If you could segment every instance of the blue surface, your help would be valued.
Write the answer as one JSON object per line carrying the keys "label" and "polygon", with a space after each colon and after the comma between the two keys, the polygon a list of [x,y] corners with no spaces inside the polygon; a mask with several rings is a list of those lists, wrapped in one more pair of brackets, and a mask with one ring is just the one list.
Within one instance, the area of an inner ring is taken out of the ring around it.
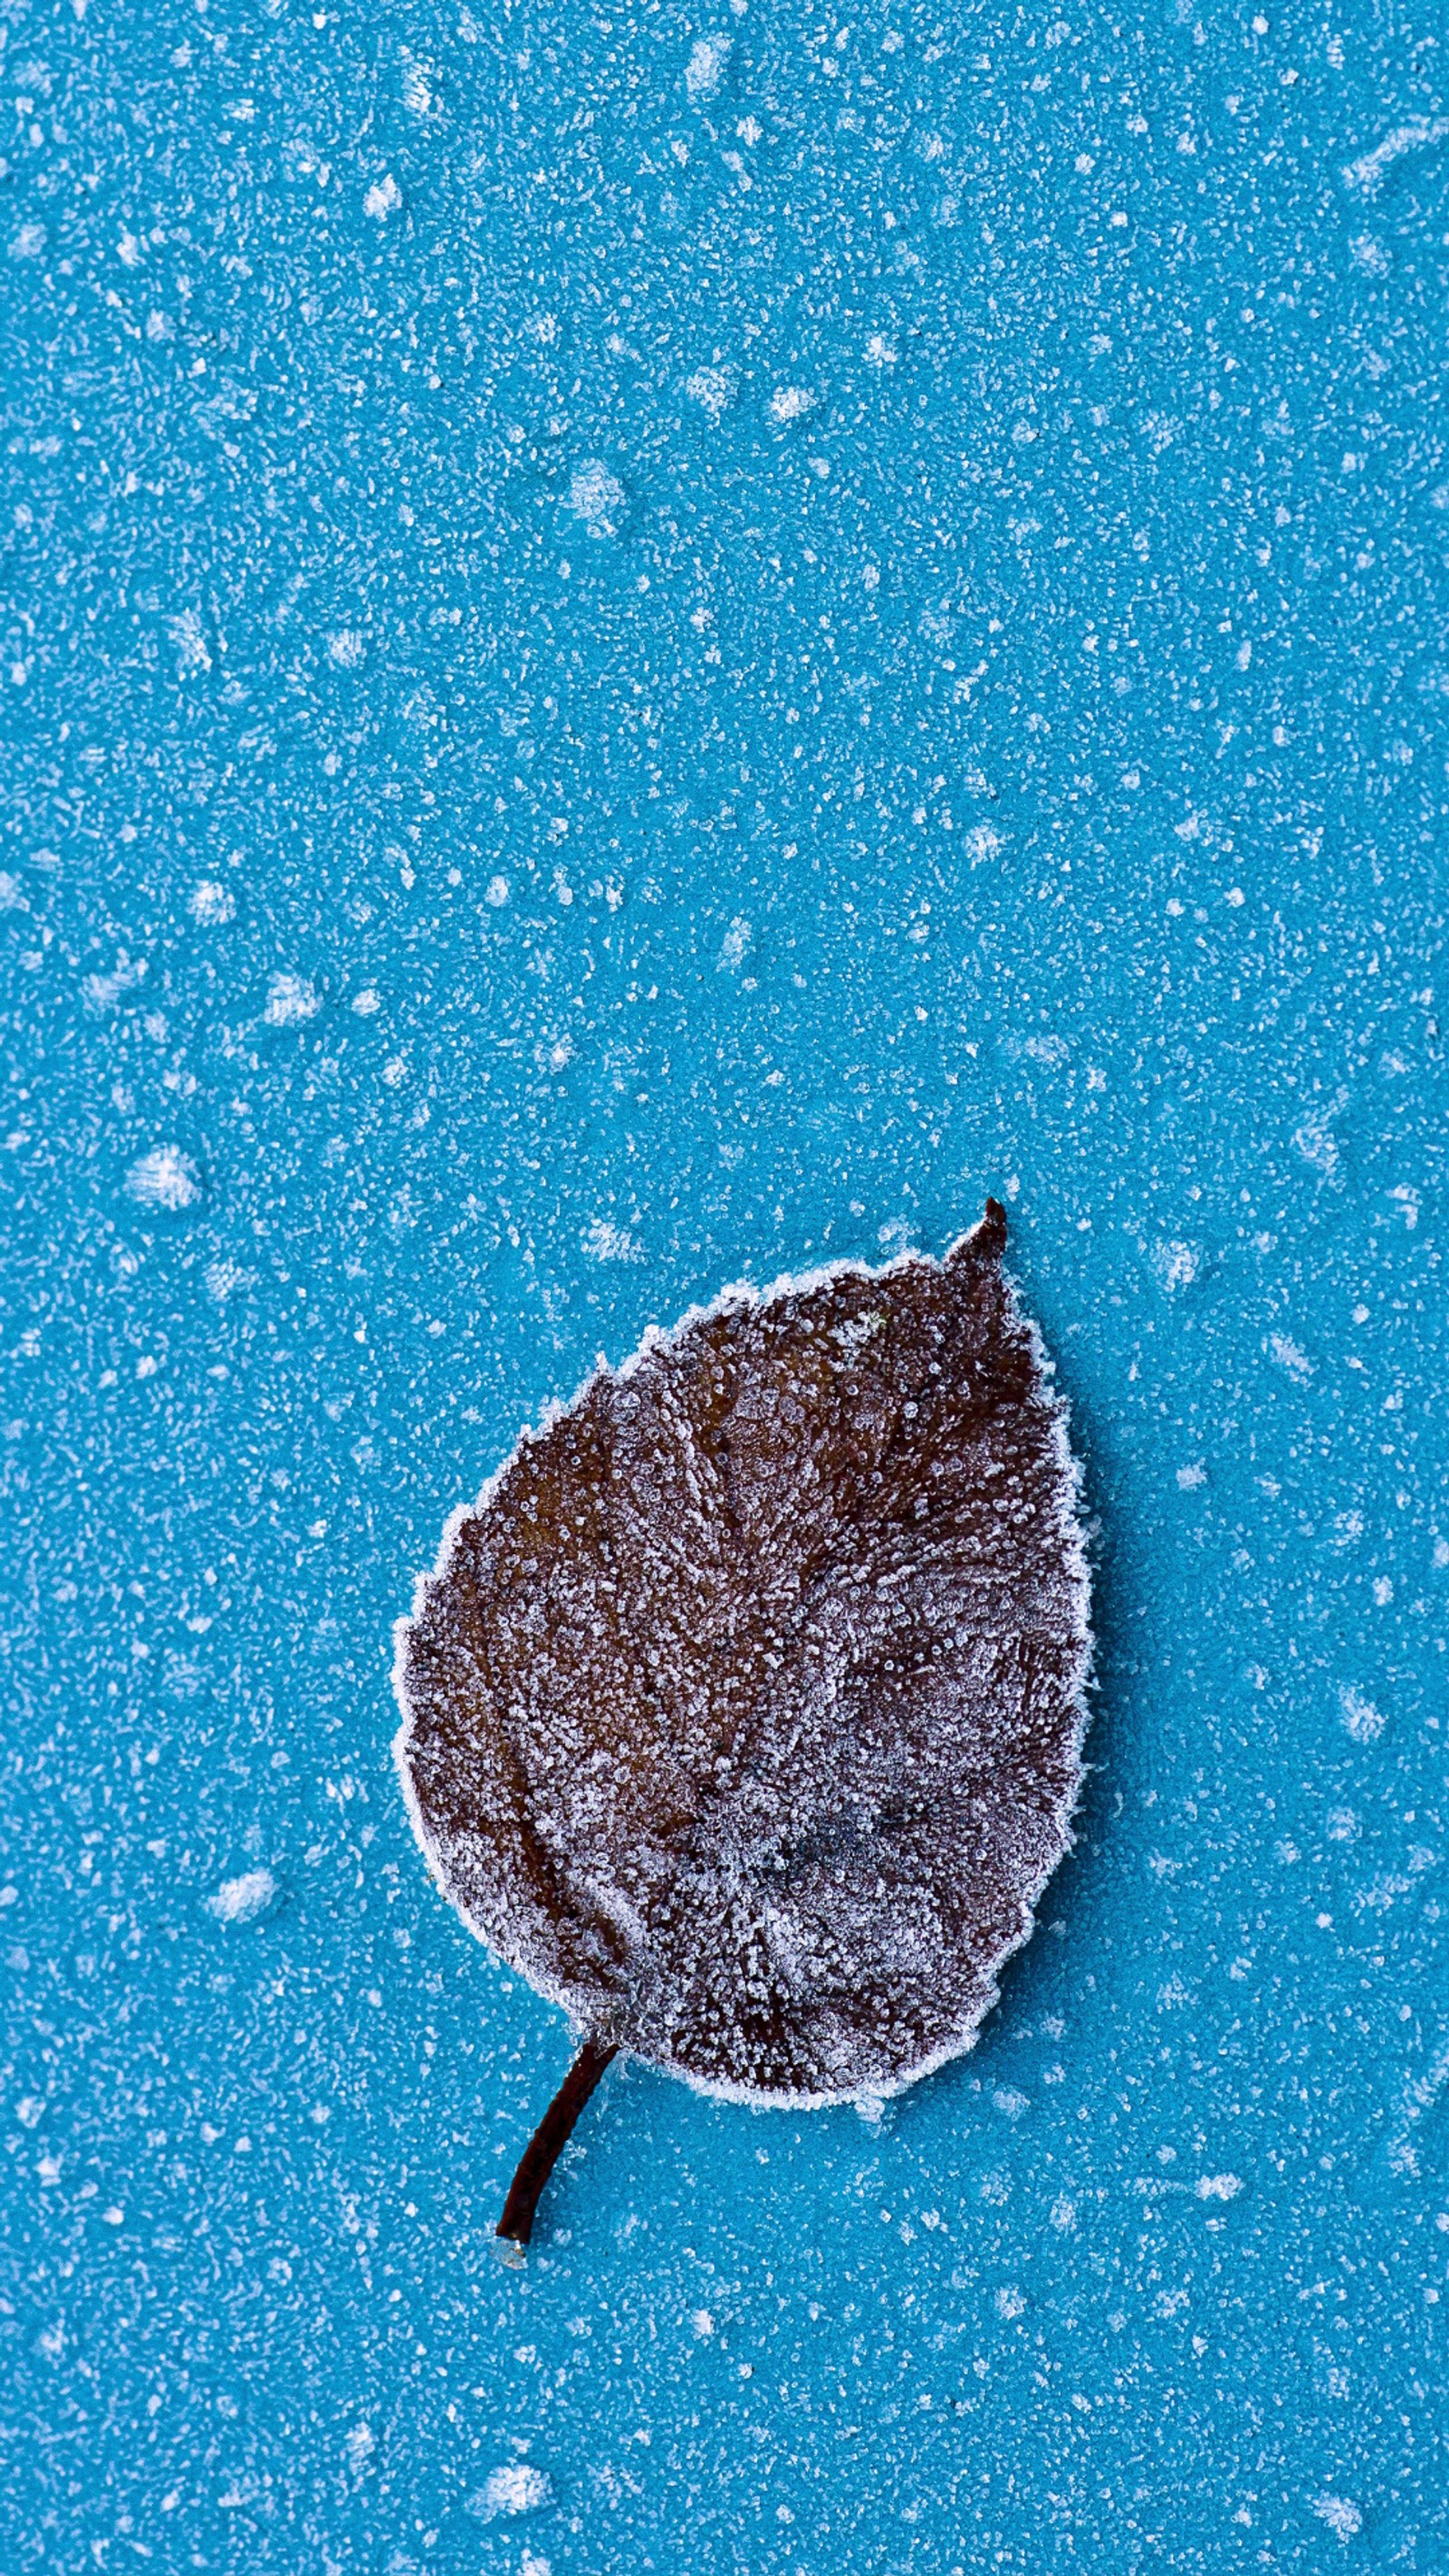
{"label": "blue surface", "polygon": [[[1396,7],[1025,11],[571,9],[12,8],[6,57],[7,734],[5,2256],[5,2568],[738,2576],[1448,2565],[1449,2019],[1445,1990],[1443,988],[1446,143],[1437,14]],[[750,2116],[635,2071],[610,2075],[554,2187],[529,2273],[501,2272],[488,2244],[506,2174],[567,2056],[560,2021],[471,1944],[426,1882],[388,1762],[390,1628],[443,1525],[547,1400],[728,1279],[952,1237],[994,1189],[1011,1208],[1012,1264],[1060,1362],[1100,1526],[1095,1769],[1078,1841],[976,2052],[884,2115]]]}

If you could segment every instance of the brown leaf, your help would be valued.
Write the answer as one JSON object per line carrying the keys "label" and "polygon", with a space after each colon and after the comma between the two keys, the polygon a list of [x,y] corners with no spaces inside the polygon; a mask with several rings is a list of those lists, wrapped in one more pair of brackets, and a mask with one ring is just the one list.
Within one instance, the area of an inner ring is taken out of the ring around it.
{"label": "brown leaf", "polygon": [[472,1508],[459,1511],[397,1637],[398,1762],[415,1827],[439,1884],[472,1929],[588,2034],[572,2111],[511,2234],[525,2242],[534,2198],[580,2104],[618,2047],[719,2096],[802,2108],[890,2093],[968,2048],[1068,1836],[1081,1776],[1089,1587],[1064,1417],[1038,1339],[1001,1274],[1005,1213],[989,1201],[985,1219],[939,1262],[911,1253],[876,1273],[851,1264],[724,1297],[590,1380],[572,1405],[524,1439]]}

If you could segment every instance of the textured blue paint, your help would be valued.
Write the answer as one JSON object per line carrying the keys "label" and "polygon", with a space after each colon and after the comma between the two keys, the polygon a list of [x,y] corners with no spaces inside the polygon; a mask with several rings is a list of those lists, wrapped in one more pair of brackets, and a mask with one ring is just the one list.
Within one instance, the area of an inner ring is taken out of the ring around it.
{"label": "textured blue paint", "polygon": [[[1445,2566],[1449,2017],[1444,1995],[1443,992],[1445,67],[1428,6],[996,10],[602,7],[11,6],[4,222],[7,520],[6,1690],[5,2568],[538,2576]],[[390,1770],[389,1629],[443,1524],[547,1399],[725,1280],[954,1234],[994,1188],[1011,1206],[1014,1268],[1060,1359],[1100,1526],[1096,1769],[1078,1843],[975,2054],[885,2116],[751,2117],[637,2072],[609,2077],[552,2192],[530,2272],[502,2273],[487,2242],[507,2172],[567,2053],[558,2020],[468,1943],[424,1878]]]}

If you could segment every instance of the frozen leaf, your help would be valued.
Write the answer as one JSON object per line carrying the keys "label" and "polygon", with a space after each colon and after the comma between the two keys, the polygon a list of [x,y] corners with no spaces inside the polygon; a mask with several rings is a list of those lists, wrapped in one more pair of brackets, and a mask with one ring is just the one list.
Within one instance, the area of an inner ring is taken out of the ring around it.
{"label": "frozen leaf", "polygon": [[538,2192],[583,2102],[619,2048],[723,2098],[801,2108],[889,2095],[967,2049],[1068,1840],[1081,1774],[1089,1600],[1074,1467],[1040,1342],[1002,1274],[1005,1213],[991,1201],[984,1220],[939,1262],[908,1252],[877,1272],[851,1264],[723,1297],[590,1379],[572,1405],[522,1441],[473,1506],[458,1512],[397,1636],[398,1762],[415,1828],[439,1884],[473,1931],[574,2019],[585,2045],[525,2158],[498,2233],[525,2244]]}

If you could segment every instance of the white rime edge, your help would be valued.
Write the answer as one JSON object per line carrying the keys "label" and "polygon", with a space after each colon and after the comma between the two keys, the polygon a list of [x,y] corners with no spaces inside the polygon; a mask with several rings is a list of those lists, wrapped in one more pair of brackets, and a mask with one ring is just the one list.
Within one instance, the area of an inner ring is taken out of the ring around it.
{"label": "white rime edge", "polygon": [[[812,1292],[847,1276],[879,1281],[920,1263],[943,1268],[989,1221],[984,1216],[949,1245],[939,1263],[930,1254],[911,1248],[877,1268],[853,1259],[778,1278],[762,1291],[747,1282],[728,1283],[710,1304],[688,1307],[670,1330],[649,1325],[638,1345],[616,1369],[601,1359],[567,1404],[548,1404],[538,1425],[525,1427],[513,1449],[486,1481],[475,1500],[458,1504],[447,1518],[435,1564],[416,1577],[411,1611],[394,1622],[393,1689],[402,1720],[391,1747],[407,1811],[431,1878],[470,1932],[497,1964],[524,1978],[544,2000],[569,2011],[565,1995],[501,1955],[487,1933],[448,1889],[443,1864],[423,1819],[409,1763],[414,1717],[405,1682],[409,1643],[434,1587],[445,1581],[462,1527],[488,1510],[504,1478],[524,1449],[581,1406],[601,1378],[626,1381],[648,1357],[679,1342],[690,1329],[721,1314]],[[1060,1477],[1059,1533],[1076,1600],[1080,1673],[1072,1698],[1074,1787],[1053,1814],[1065,1850],[1043,1870],[1023,1902],[1021,1925],[990,1960],[985,1997],[968,2020],[903,2076],[818,2094],[777,2092],[700,2077],[687,2069],[643,2059],[651,2067],[677,2076],[703,2097],[760,2109],[816,2110],[879,2103],[900,2094],[972,2049],[980,2026],[999,2001],[999,1974],[1034,1931],[1036,1903],[1075,1840],[1070,1826],[1081,1792],[1093,1645],[1089,1616],[1091,1580],[1080,1508],[1083,1471],[1069,1444],[1069,1402],[1052,1388],[1055,1369],[1034,1319],[1024,1314],[1013,1283],[1003,1270],[1009,1313],[1028,1335],[1034,1362],[1052,1410],[1052,1436]]]}

